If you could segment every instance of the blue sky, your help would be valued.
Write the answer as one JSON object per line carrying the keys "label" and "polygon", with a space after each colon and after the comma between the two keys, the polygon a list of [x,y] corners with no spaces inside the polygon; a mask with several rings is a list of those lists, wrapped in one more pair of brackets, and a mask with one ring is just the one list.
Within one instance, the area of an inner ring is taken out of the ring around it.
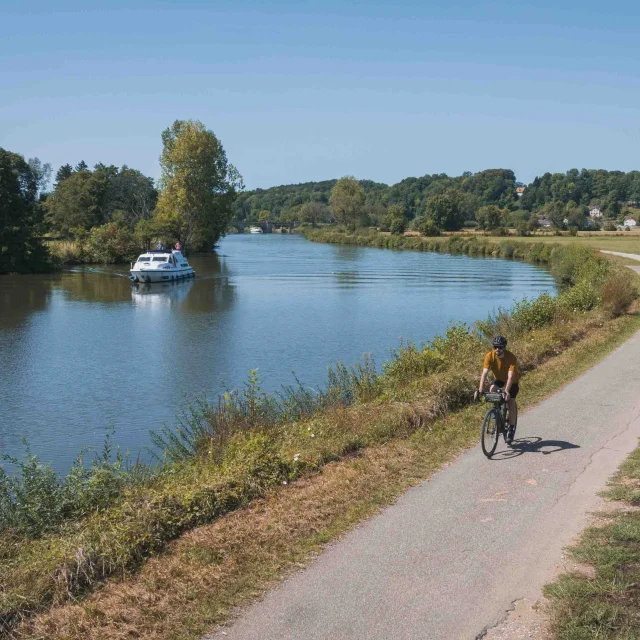
{"label": "blue sky", "polygon": [[271,2],[145,2],[0,1],[0,146],[58,167],[65,162],[126,164],[158,178],[161,131],[177,119],[197,118],[216,133],[249,188],[327,179],[347,174],[391,184],[409,176],[446,172],[452,175],[489,168],[511,168],[524,183],[545,171],[564,171],[571,168],[639,169],[637,148],[640,141],[640,2],[624,0],[611,4],[589,0],[539,3],[442,1]]}

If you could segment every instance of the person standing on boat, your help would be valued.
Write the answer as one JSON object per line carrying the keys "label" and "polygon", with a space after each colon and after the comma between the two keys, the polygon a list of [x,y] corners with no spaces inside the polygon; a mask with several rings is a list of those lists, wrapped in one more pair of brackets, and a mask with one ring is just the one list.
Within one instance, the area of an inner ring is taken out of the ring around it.
{"label": "person standing on boat", "polygon": [[178,251],[182,250],[181,249],[181,245],[180,242],[177,242],[175,245],[175,249]]}
{"label": "person standing on boat", "polygon": [[164,248],[162,243],[160,242],[158,242],[157,245],[157,250],[163,250],[163,248]]}

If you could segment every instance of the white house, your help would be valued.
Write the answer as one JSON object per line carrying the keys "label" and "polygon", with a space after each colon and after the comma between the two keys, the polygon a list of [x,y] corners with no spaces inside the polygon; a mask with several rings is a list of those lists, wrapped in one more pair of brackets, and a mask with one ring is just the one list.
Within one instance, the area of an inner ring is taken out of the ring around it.
{"label": "white house", "polygon": [[523,193],[524,195],[525,187],[519,187],[517,188],[516,189],[516,193],[517,197],[522,197]]}
{"label": "white house", "polygon": [[628,218],[624,220],[623,225],[625,227],[632,228],[636,227],[637,224],[635,219],[632,218]]}
{"label": "white house", "polygon": [[599,206],[592,206],[590,207],[589,208],[589,216],[593,218],[601,218],[603,217],[603,213]]}

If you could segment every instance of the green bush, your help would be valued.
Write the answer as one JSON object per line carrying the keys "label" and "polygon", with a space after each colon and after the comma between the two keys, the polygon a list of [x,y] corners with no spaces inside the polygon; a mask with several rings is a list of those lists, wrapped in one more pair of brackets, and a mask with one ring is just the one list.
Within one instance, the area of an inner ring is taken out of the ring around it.
{"label": "green bush", "polygon": [[443,355],[430,348],[426,347],[422,349],[417,348],[415,344],[411,343],[401,344],[398,350],[392,352],[392,357],[383,366],[383,374],[386,380],[392,381],[394,383],[403,383],[409,380],[422,376],[430,375],[442,367],[444,360]]}
{"label": "green bush", "polygon": [[106,435],[103,453],[95,456],[88,467],[84,463],[83,452],[78,456],[68,475],[64,477],[57,476],[49,465],[41,463],[38,457],[32,454],[25,441],[26,452],[22,460],[3,454],[2,459],[12,464],[17,471],[10,476],[0,466],[0,534],[8,532],[35,538],[59,529],[67,520],[78,520],[111,507],[125,488],[138,485],[151,479],[154,474],[150,468],[143,465],[128,466],[118,450],[112,462],[111,431]]}
{"label": "green bush", "polygon": [[389,227],[390,232],[395,235],[402,235],[406,229],[406,219],[403,217],[392,217]]}
{"label": "green bush", "polygon": [[550,323],[554,320],[557,312],[557,301],[547,293],[543,293],[537,299],[529,300],[526,298],[516,303],[511,311],[512,321],[518,326],[521,331],[528,331],[534,328],[540,327]]}
{"label": "green bush", "polygon": [[133,233],[125,226],[121,226],[115,222],[111,222],[102,226],[91,229],[87,242],[87,251],[90,262],[110,264],[133,261],[143,249]]}
{"label": "green bush", "polygon": [[441,235],[440,231],[436,224],[429,218],[424,218],[416,227],[422,236],[429,237],[436,237]]}
{"label": "green bush", "polygon": [[563,292],[558,299],[560,306],[572,311],[588,311],[598,306],[601,300],[598,290],[594,288],[593,284],[586,280],[582,280],[577,284]]}

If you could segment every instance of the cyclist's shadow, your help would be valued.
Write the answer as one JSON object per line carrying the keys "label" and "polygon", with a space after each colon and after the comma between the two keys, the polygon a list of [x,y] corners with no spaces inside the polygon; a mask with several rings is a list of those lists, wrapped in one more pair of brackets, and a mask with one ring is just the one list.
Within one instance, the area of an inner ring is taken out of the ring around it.
{"label": "cyclist's shadow", "polygon": [[504,460],[519,456],[525,453],[539,453],[546,455],[569,449],[581,448],[579,445],[564,441],[558,440],[544,440],[540,437],[532,436],[533,437],[519,438],[515,439],[509,448],[497,452],[492,456],[492,460]]}

